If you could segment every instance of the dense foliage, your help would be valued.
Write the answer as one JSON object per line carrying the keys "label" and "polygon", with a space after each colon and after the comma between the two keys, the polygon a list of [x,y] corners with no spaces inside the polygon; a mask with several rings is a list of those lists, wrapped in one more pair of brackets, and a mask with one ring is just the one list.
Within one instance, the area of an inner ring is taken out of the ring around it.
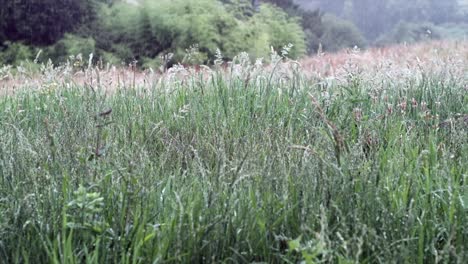
{"label": "dense foliage", "polygon": [[34,45],[49,45],[53,44],[61,38],[66,32],[70,32],[94,22],[97,15],[97,2],[94,0],[67,0],[63,1],[49,0],[24,0],[14,1],[2,0],[0,4],[0,44],[6,40],[13,41],[21,41],[25,44]]}
{"label": "dense foliage", "polygon": [[[268,57],[271,47],[277,50],[290,43],[294,45],[289,56],[296,58],[308,54],[316,53],[320,46],[325,51],[335,51],[356,46],[363,48],[369,45],[378,45],[447,37],[466,37],[466,9],[460,8],[461,1],[453,0],[442,1],[428,0],[411,1],[401,0],[333,0],[302,1],[298,0],[176,0],[172,1],[166,0],[78,0],[53,1],[23,0],[11,1],[1,0],[0,8],[0,64],[17,64],[26,59],[33,60],[41,49],[40,61],[50,59],[58,63],[66,61],[70,55],[80,52],[84,57],[93,52],[95,59],[115,64],[136,62],[145,67],[153,67],[180,62],[187,64],[196,63],[213,63],[219,48],[224,59],[230,59],[240,51],[246,51],[253,57]],[[426,38],[415,32],[415,28],[426,28],[438,33]]]}
{"label": "dense foliage", "polygon": [[209,59],[213,59],[217,49],[220,49],[226,58],[231,58],[241,51],[246,51],[255,56],[260,57],[268,56],[271,46],[277,50],[290,43],[294,45],[291,56],[296,57],[303,55],[305,51],[304,36],[300,26],[294,18],[289,17],[279,9],[268,5],[262,6],[256,16],[248,16],[238,10],[227,10],[220,2],[209,0],[179,0],[175,1],[167,0],[161,1],[146,1],[140,6],[130,7],[126,4],[114,5],[109,11],[106,28],[112,32],[113,39],[111,45],[127,45],[130,54],[136,55],[136,59],[154,58],[159,54],[174,53],[175,61],[182,61],[188,50],[196,45],[198,52],[195,63],[207,63]]}
{"label": "dense foliage", "polygon": [[[3,38],[9,42],[1,41],[4,53],[13,54],[18,46],[30,45],[29,50],[43,49],[42,58],[51,58],[55,61],[65,61],[69,55],[77,55],[73,52],[81,52],[86,57],[90,52],[110,62],[124,61],[128,63],[136,60],[143,64],[150,66],[161,64],[162,56],[172,53],[174,62],[195,63],[212,63],[219,48],[225,59],[230,59],[241,51],[246,51],[255,57],[268,57],[271,47],[278,50],[291,43],[293,47],[290,52],[290,57],[298,57],[304,55],[306,51],[305,37],[299,19],[288,15],[276,6],[264,5],[255,10],[250,1],[228,1],[222,2],[215,0],[179,0],[175,1],[163,0],[161,1],[140,1],[136,4],[123,1],[114,1],[107,3],[92,1],[78,1],[81,5],[75,6],[76,2],[63,2],[61,6],[51,6],[52,2],[41,2],[40,6],[29,0],[23,5],[14,1],[0,8],[6,14],[15,6],[16,13],[8,16],[2,28]],[[22,19],[22,16],[27,16],[32,5],[39,10],[52,10],[55,16],[38,12],[27,19]],[[4,55],[2,63],[14,63],[25,58],[24,53],[17,56]],[[58,25],[49,31],[37,30],[33,27],[47,28],[49,24]],[[197,54],[186,59],[188,51]],[[42,16],[47,16],[46,24],[40,21]],[[64,34],[72,31],[74,35]],[[18,40],[22,44],[15,44]],[[69,10],[75,10],[71,14]]]}

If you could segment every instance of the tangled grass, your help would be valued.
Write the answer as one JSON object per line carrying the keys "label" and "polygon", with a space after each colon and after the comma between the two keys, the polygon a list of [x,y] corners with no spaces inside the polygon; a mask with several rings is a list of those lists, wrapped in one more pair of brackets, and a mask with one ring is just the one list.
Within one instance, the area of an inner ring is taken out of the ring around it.
{"label": "tangled grass", "polygon": [[[374,57],[376,51],[350,52],[345,55],[323,55],[296,63],[274,54],[270,66],[251,62],[243,53],[226,67],[219,63],[212,68],[194,68],[174,67],[164,74],[132,72],[89,67],[77,74],[72,65],[61,67],[41,66],[39,73],[3,67],[1,84],[5,93],[0,98],[0,263],[218,263],[284,263],[464,263],[468,258],[467,116],[468,112],[467,81],[467,42],[426,44],[409,48],[406,54],[400,46]],[[343,62],[327,66],[322,62],[347,55]]]}

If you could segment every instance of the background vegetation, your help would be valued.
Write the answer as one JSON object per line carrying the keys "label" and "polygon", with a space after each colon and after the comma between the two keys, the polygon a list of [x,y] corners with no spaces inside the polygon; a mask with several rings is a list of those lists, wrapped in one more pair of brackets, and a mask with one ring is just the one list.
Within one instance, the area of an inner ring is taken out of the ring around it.
{"label": "background vegetation", "polygon": [[[0,7],[0,64],[18,64],[26,59],[44,61],[50,58],[55,62],[65,62],[69,56],[81,54],[86,57],[93,52],[95,61],[101,60],[115,64],[136,62],[145,67],[153,67],[180,62],[187,64],[200,63],[212,64],[219,48],[225,59],[229,60],[240,51],[246,51],[253,57],[268,57],[271,46],[277,50],[290,43],[294,45],[289,56],[294,58],[316,53],[319,47],[324,51],[335,51],[345,48],[373,46],[451,37],[465,38],[467,33],[467,5],[463,0],[435,1],[431,0],[409,1],[392,0],[388,1],[351,0],[319,1],[267,0],[178,0],[174,1],[164,0],[157,1],[143,0],[126,1],[122,0],[77,0],[57,1],[22,0],[18,1],[5,1]],[[42,50],[41,56],[36,58],[38,50]],[[193,55],[189,58],[184,55],[188,52]]]}

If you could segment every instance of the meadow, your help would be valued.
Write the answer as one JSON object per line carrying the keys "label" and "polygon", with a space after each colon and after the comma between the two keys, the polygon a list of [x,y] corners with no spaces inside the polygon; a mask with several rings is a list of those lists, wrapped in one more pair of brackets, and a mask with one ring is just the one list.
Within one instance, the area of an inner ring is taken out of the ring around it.
{"label": "meadow", "polygon": [[321,54],[299,61],[287,59],[287,49],[273,53],[269,63],[253,61],[242,53],[229,63],[218,61],[211,67],[185,67],[178,65],[163,71],[140,71],[87,64],[86,59],[61,66],[27,64],[16,68],[4,66],[0,69],[0,263],[422,263],[465,263],[468,259],[468,136],[468,42],[438,42],[365,51],[350,50],[335,54]]}

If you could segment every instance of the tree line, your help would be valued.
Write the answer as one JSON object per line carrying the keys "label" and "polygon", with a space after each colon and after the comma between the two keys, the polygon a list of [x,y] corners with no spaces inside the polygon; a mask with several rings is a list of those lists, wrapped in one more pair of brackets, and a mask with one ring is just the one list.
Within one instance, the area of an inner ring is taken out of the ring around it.
{"label": "tree line", "polygon": [[160,65],[170,53],[173,61],[187,60],[187,63],[211,63],[220,49],[225,59],[230,59],[241,51],[246,51],[253,57],[268,57],[271,47],[277,50],[290,43],[294,45],[289,54],[293,58],[316,52],[320,47],[328,52],[354,46],[363,47],[374,44],[417,40],[427,37],[427,32],[431,32],[431,37],[439,37],[433,29],[435,25],[449,22],[464,23],[467,18],[458,10],[458,0],[437,1],[433,0],[406,1],[402,0],[323,0],[311,1],[289,0],[99,0],[0,0],[0,63],[14,64],[21,60],[30,59],[41,49],[43,58],[50,58],[56,61],[64,61],[71,55],[91,53],[107,62],[116,63],[138,60],[142,66],[151,67]]}

